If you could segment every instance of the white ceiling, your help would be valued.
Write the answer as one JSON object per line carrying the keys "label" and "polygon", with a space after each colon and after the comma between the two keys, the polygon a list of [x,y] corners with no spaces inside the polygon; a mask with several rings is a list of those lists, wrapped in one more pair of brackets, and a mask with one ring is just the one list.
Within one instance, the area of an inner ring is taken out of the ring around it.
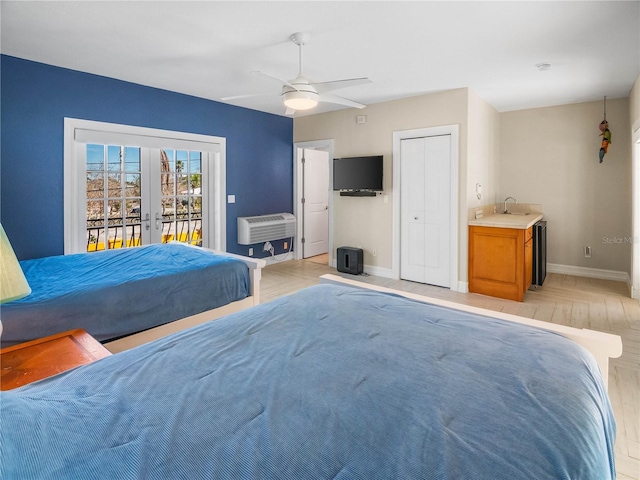
{"label": "white ceiling", "polygon": [[[290,81],[298,74],[298,47],[288,39],[291,33],[302,31],[312,34],[304,52],[304,73],[314,82],[367,76],[374,82],[334,92],[366,105],[467,86],[499,111],[507,111],[628,96],[640,70],[640,1],[503,1],[439,2],[355,1],[276,2],[106,1],[1,1],[1,50],[4,54],[219,101],[221,97],[262,92],[272,94],[227,102],[283,116],[279,83],[250,73],[256,69]],[[306,115],[348,107],[323,103]],[[551,70],[542,73],[534,67],[540,63],[551,63]]]}

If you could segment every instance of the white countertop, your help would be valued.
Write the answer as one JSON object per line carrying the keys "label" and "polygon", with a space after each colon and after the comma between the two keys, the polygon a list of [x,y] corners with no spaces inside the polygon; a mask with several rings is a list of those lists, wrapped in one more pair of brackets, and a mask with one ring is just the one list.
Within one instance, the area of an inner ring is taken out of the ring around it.
{"label": "white countertop", "polygon": [[471,226],[480,226],[504,228],[527,229],[543,218],[543,214],[539,213],[530,213],[525,215],[521,214],[492,214],[479,219],[469,220],[468,225]]}

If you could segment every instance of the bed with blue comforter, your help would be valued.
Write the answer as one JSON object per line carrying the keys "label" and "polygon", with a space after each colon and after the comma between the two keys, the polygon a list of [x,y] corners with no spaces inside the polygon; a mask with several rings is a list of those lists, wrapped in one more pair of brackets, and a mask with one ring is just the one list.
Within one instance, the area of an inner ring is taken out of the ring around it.
{"label": "bed with blue comforter", "polygon": [[616,426],[598,367],[589,352],[564,337],[539,329],[417,302],[392,295],[333,285],[320,285],[101,360],[54,377],[1,394],[2,478],[117,479],[500,479],[615,479],[613,448]]}
{"label": "bed with blue comforter", "polygon": [[1,306],[1,317],[3,328],[2,347],[81,327],[99,341],[105,341],[138,332],[234,302],[250,295],[249,268],[241,261],[203,249],[177,243],[168,243],[133,248],[39,258],[19,262],[33,293],[24,298]]}

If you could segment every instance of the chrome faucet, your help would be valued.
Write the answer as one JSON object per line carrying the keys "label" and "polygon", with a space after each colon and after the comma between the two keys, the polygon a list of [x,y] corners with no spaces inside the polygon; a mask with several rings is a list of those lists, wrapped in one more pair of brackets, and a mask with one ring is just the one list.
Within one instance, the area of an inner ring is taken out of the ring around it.
{"label": "chrome faucet", "polygon": [[504,201],[504,208],[503,212],[504,214],[508,214],[509,213],[507,209],[507,201],[510,199],[514,201],[517,205],[517,201],[514,197],[508,196]]}

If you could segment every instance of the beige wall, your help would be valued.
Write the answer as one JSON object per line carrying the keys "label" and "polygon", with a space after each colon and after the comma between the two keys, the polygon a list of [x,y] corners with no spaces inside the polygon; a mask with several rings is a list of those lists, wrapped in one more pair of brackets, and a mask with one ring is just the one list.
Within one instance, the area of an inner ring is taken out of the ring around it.
{"label": "beige wall", "polygon": [[630,112],[630,125],[632,126],[631,131],[634,132],[640,128],[640,75],[639,75],[634,85],[630,94],[629,100]]}
{"label": "beige wall", "polygon": [[[607,100],[607,118],[612,135],[612,142],[602,164],[597,163],[601,139],[598,127],[603,118],[603,101],[501,113],[501,152],[499,198],[514,196],[521,202],[542,204],[548,225],[548,263],[630,273],[630,244],[627,240],[631,237],[631,144],[629,118],[629,98]],[[583,246],[592,246],[592,258],[584,258]]]}
{"label": "beige wall", "polygon": [[[334,139],[334,157],[382,154],[384,158],[384,193],[375,197],[341,197],[334,192],[334,248],[344,245],[364,248],[364,265],[392,270],[393,231],[393,189],[392,164],[393,132],[412,129],[445,125],[458,124],[460,137],[460,164],[466,164],[466,133],[468,89],[458,89],[445,92],[371,105],[362,110],[350,109],[298,118],[294,119],[294,142],[328,139]],[[366,115],[366,124],[356,124],[357,115]]]}
{"label": "beige wall", "polygon": [[[459,125],[459,151],[458,180],[459,184],[458,241],[458,281],[467,282],[467,212],[469,207],[493,202],[497,188],[496,179],[499,149],[498,145],[499,117],[496,111],[473,92],[467,89],[459,89],[373,105],[361,110],[348,109],[324,114],[301,117],[294,120],[294,142],[328,139],[334,139],[334,157],[379,154],[384,154],[384,194],[375,198],[341,197],[334,192],[334,247],[346,245],[364,248],[364,265],[391,270],[393,251],[393,178],[392,166],[393,132],[446,125]],[[475,183],[483,184],[483,201],[476,200]],[[355,124],[357,115],[366,115],[366,123],[362,125]],[[473,161],[469,176],[467,172],[468,158]]]}
{"label": "beige wall", "polygon": [[[349,109],[294,119],[294,142],[334,139],[334,157],[384,154],[384,193],[374,198],[341,197],[334,192],[334,248],[344,245],[361,247],[365,250],[364,265],[391,270],[393,251],[393,195],[392,160],[393,132],[412,129],[455,124],[459,125],[459,282],[467,282],[467,216],[469,208],[502,201],[507,196],[515,196],[520,203],[542,204],[548,225],[548,262],[553,264],[625,272],[631,272],[631,249],[628,240],[631,236],[631,155],[630,116],[640,111],[637,81],[632,99],[607,99],[607,116],[612,134],[612,143],[603,163],[597,163],[601,139],[598,126],[603,116],[603,102],[599,102],[499,113],[469,89],[460,89],[374,105],[362,110]],[[475,183],[483,184],[483,200],[477,200],[475,190]],[[587,245],[592,247],[592,258],[584,258],[583,247]],[[366,124],[356,125],[357,115],[366,115]]]}
{"label": "beige wall", "polygon": [[[472,91],[469,91],[469,118],[467,164],[467,190],[468,208],[477,207],[484,205],[496,203],[499,189],[499,178],[498,171],[500,163],[500,114],[491,106]],[[476,193],[476,183],[480,183],[483,187],[483,199],[478,199]]]}
{"label": "beige wall", "polygon": [[629,109],[630,115],[629,120],[631,127],[632,143],[632,157],[633,166],[632,171],[633,191],[632,195],[633,209],[633,237],[634,241],[632,247],[631,283],[632,297],[638,299],[640,298],[640,75],[639,75],[630,93],[629,104]]}

